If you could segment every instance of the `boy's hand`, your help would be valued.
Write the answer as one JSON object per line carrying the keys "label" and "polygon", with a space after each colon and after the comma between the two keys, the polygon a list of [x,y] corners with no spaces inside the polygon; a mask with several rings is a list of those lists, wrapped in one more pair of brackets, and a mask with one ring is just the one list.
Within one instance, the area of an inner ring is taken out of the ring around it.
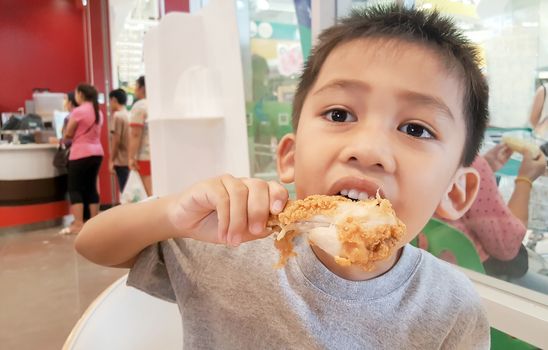
{"label": "boy's hand", "polygon": [[530,152],[526,151],[523,155],[523,159],[520,167],[518,175],[526,177],[533,181],[535,180],[545,172],[547,165],[545,156],[540,151],[540,155],[537,158],[533,159]]}
{"label": "boy's hand", "polygon": [[181,195],[175,198],[169,207],[169,218],[177,233],[182,236],[208,242],[226,244],[237,246],[243,242],[268,236],[266,224],[270,214],[277,214],[281,212],[288,200],[288,191],[280,184],[273,181],[267,182],[262,180],[249,178],[237,179],[230,175],[222,175],[196,184]]}

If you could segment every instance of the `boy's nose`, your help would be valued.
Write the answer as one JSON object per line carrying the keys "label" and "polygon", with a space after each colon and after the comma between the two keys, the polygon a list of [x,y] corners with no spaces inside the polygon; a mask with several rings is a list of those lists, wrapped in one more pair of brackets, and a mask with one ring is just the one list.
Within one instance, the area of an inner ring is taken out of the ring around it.
{"label": "boy's nose", "polygon": [[346,135],[346,146],[341,153],[341,157],[343,161],[351,163],[363,169],[372,168],[378,170],[380,169],[388,173],[393,173],[396,169],[396,161],[394,157],[393,145],[386,131],[381,127],[372,127],[366,128],[356,128],[351,135]]}

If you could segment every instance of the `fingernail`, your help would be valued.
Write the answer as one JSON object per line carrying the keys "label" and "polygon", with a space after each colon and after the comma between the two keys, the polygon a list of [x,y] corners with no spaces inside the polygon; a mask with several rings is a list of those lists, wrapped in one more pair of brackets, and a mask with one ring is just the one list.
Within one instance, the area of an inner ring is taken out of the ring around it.
{"label": "fingernail", "polygon": [[250,231],[252,234],[257,235],[263,232],[263,226],[260,224],[256,223],[251,226]]}
{"label": "fingernail", "polygon": [[241,242],[241,238],[240,235],[235,235],[237,236],[233,236],[231,242],[234,247],[235,247],[239,246]]}
{"label": "fingernail", "polygon": [[283,206],[282,201],[278,200],[277,200],[273,203],[272,208],[272,212],[275,213],[280,213],[283,208]]}

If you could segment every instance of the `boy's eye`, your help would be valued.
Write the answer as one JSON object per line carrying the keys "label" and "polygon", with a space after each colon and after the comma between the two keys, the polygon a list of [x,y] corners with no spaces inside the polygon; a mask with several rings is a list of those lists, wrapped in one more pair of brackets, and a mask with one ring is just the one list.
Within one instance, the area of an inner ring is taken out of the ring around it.
{"label": "boy's eye", "polygon": [[357,120],[357,118],[348,112],[344,110],[340,109],[333,109],[328,111],[323,115],[325,116],[327,120],[335,122],[353,122]]}
{"label": "boy's eye", "polygon": [[413,137],[420,138],[424,138],[431,139],[435,138],[432,132],[430,131],[425,127],[419,124],[415,123],[408,123],[399,127],[398,130],[403,132]]}

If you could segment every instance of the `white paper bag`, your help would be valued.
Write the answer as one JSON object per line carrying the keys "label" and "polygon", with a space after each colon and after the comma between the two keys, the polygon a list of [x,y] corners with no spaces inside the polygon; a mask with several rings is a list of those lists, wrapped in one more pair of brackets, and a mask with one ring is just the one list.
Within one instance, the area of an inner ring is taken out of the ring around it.
{"label": "white paper bag", "polygon": [[134,203],[139,202],[147,198],[146,191],[140,176],[137,171],[131,170],[126,185],[122,194],[120,200],[122,204],[129,203]]}

